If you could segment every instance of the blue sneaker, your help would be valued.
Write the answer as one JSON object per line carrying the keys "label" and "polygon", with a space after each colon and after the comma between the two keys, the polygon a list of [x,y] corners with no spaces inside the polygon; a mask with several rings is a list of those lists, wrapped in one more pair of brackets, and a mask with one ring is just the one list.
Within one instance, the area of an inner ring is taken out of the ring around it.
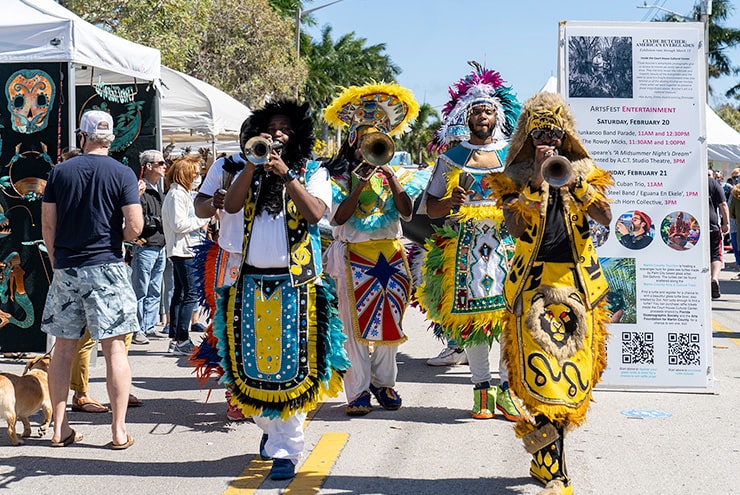
{"label": "blue sneaker", "polygon": [[387,410],[396,410],[400,408],[402,404],[402,399],[392,387],[376,387],[370,383],[370,390],[380,405]]}
{"label": "blue sneaker", "polygon": [[259,448],[260,456],[261,460],[269,460],[273,459],[266,453],[265,446],[268,439],[268,435],[267,434],[263,434],[260,443]]}
{"label": "blue sneaker", "polygon": [[269,475],[271,480],[281,480],[290,479],[295,476],[295,464],[291,460],[287,459],[274,459],[272,467]]}
{"label": "blue sneaker", "polygon": [[345,408],[345,413],[350,416],[363,416],[371,412],[373,408],[370,402],[371,398],[369,391],[363,391],[358,397],[348,404]]}

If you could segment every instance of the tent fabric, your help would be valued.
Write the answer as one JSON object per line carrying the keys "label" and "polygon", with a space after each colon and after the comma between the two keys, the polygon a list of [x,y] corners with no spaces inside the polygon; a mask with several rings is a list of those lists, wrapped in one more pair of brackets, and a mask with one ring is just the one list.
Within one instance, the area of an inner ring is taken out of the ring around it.
{"label": "tent fabric", "polygon": [[179,141],[186,140],[193,140],[192,134],[198,134],[206,136],[211,140],[237,139],[243,121],[252,114],[250,109],[232,97],[218,89],[198,79],[166,67],[161,66],[160,93],[161,125],[163,140],[175,138]]}
{"label": "tent fabric", "polygon": [[0,63],[57,62],[69,61],[76,64],[100,68],[110,72],[152,82],[159,77],[161,58],[158,50],[134,43],[116,36],[90,24],[52,0],[2,0],[4,14],[0,18]]}
{"label": "tent fabric", "polygon": [[[740,163],[740,133],[734,129],[719,117],[709,105],[705,107],[706,117],[707,155],[708,160],[733,163]],[[551,76],[543,86],[540,92],[557,92],[557,77]]]}

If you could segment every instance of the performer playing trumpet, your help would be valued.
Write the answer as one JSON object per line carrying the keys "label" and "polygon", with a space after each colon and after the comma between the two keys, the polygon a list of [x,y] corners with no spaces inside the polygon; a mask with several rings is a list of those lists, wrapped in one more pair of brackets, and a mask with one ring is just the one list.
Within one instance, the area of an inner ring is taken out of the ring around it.
{"label": "performer playing trumpet", "polygon": [[[563,446],[566,429],[582,424],[594,389],[606,364],[606,327],[610,319],[606,299],[608,287],[590,236],[589,217],[606,226],[611,222],[611,211],[604,192],[612,182],[610,174],[596,167],[576,132],[573,118],[567,106],[557,94],[540,92],[526,102],[510,144],[504,172],[492,175],[491,185],[504,208],[504,216],[509,233],[517,238],[515,254],[504,287],[506,307],[504,352],[509,370],[510,386],[534,416],[535,422],[521,421],[516,426],[516,434],[524,440],[525,448],[532,456],[530,475],[547,485],[542,494],[571,494],[572,490],[566,469]],[[571,161],[573,176],[561,187],[556,187],[542,179],[543,162],[557,153]]]}
{"label": "performer playing trumpet", "polygon": [[397,373],[396,353],[399,345],[407,340],[402,328],[402,320],[409,296],[411,277],[404,247],[401,241],[401,219],[408,221],[412,213],[412,198],[422,192],[427,176],[413,174],[403,169],[396,173],[387,163],[393,155],[387,134],[401,132],[407,122],[417,115],[419,108],[410,91],[395,84],[373,84],[360,87],[349,87],[325,110],[325,120],[332,125],[349,125],[349,138],[327,167],[332,174],[333,203],[330,219],[333,226],[334,241],[326,253],[327,271],[336,280],[340,314],[348,340],[344,343],[352,365],[345,375],[344,381],[347,399],[346,414],[353,416],[365,415],[372,410],[371,393],[386,410],[397,410],[403,402],[395,389]]}

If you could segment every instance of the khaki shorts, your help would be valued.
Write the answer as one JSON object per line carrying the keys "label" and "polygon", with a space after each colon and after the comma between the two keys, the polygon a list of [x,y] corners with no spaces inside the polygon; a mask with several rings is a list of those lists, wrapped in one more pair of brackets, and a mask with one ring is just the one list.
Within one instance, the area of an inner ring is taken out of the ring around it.
{"label": "khaki shorts", "polygon": [[137,319],[137,301],[130,281],[129,268],[123,263],[113,263],[86,267],[55,269],[52,282],[47,297],[41,325],[42,331],[55,337],[69,339],[82,338],[86,325],[93,340],[99,340],[135,332],[139,327]]}

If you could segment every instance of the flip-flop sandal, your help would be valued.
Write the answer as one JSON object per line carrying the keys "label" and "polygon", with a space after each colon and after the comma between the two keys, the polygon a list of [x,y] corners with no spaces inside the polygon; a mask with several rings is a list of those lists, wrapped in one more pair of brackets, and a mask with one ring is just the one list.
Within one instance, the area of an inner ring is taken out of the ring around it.
{"label": "flip-flop sandal", "polygon": [[127,440],[124,444],[119,444],[111,443],[111,449],[114,450],[124,450],[128,448],[134,444],[134,439],[131,435],[127,435]]}
{"label": "flip-flop sandal", "polygon": [[143,406],[144,402],[143,401],[132,394],[129,394],[128,403],[128,407],[139,407]]}
{"label": "flip-flop sandal", "polygon": [[80,442],[84,438],[82,434],[77,434],[73,428],[70,434],[60,442],[51,442],[51,447],[65,447],[73,443]]}
{"label": "flip-flop sandal", "polygon": [[99,413],[104,413],[109,411],[109,408],[101,404],[96,400],[91,397],[85,397],[77,399],[73,397],[72,401],[71,410],[76,412]]}

